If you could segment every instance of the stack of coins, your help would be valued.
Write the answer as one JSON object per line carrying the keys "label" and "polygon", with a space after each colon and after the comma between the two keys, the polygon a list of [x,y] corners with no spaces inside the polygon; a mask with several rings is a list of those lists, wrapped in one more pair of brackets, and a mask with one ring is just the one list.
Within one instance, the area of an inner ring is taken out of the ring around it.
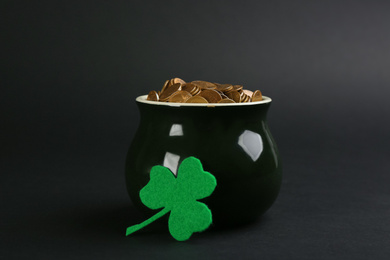
{"label": "stack of coins", "polygon": [[187,103],[240,103],[262,101],[262,94],[260,90],[252,91],[244,89],[242,85],[223,84],[197,80],[190,82],[186,82],[179,78],[173,78],[166,81],[161,90],[162,91],[150,91],[147,97],[147,100],[164,102]]}

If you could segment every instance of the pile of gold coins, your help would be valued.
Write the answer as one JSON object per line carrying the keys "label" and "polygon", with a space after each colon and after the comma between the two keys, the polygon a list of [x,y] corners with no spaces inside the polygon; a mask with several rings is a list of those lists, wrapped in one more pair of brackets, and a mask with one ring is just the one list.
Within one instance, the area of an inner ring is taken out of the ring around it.
{"label": "pile of gold coins", "polygon": [[174,79],[167,80],[161,90],[162,91],[150,91],[147,97],[147,100],[164,102],[187,103],[240,103],[262,101],[262,94],[260,90],[252,91],[244,89],[242,85],[222,84],[196,80],[198,81],[186,82],[179,78],[172,78]]}

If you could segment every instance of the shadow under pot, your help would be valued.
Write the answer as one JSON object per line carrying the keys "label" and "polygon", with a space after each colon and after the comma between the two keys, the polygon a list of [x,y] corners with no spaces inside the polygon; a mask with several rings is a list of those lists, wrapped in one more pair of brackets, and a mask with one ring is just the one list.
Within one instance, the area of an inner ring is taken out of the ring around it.
{"label": "shadow under pot", "polygon": [[140,202],[139,191],[150,181],[150,171],[153,166],[160,165],[168,167],[176,176],[179,164],[187,157],[194,156],[200,160],[204,170],[216,176],[217,186],[211,196],[201,200],[209,207],[212,213],[214,227],[234,226],[254,221],[272,205],[278,195],[282,178],[282,170],[278,150],[267,125],[266,116],[272,100],[264,95],[262,101],[246,103],[218,104],[189,104],[156,102],[146,100],[146,95],[136,99],[140,114],[140,122],[137,132],[129,149],[126,161],[126,181],[127,189],[134,206],[150,216],[157,212],[148,208]]}

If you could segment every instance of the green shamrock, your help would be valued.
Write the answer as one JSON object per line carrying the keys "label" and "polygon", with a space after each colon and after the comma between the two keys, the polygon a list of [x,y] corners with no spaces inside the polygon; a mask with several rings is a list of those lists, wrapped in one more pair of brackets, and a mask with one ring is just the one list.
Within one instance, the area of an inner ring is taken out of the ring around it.
{"label": "green shamrock", "polygon": [[146,226],[169,212],[170,212],[168,223],[169,230],[171,234],[176,240],[181,241],[187,240],[195,232],[199,232],[203,231],[209,227],[212,221],[212,215],[210,210],[207,205],[196,200],[210,196],[216,187],[216,180],[214,176],[208,172],[204,171],[200,160],[194,157],[189,157],[184,159],[179,167],[177,177],[167,168],[159,165],[152,167],[150,174],[150,180],[146,186],[140,190],[140,198],[143,204],[152,209],[164,208],[150,218],[139,224],[127,228],[126,236]]}

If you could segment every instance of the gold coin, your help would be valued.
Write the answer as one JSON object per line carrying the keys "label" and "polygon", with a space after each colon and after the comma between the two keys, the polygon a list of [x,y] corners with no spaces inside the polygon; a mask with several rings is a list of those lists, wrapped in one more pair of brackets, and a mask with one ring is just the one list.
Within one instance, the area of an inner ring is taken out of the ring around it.
{"label": "gold coin", "polygon": [[216,90],[218,90],[224,93],[228,92],[232,90],[233,90],[233,85],[229,84],[218,84]]}
{"label": "gold coin", "polygon": [[221,100],[217,103],[237,103],[231,99],[227,98]]}
{"label": "gold coin", "polygon": [[147,100],[153,101],[157,101],[159,100],[159,96],[157,92],[153,90],[151,91],[150,91],[147,97]]}
{"label": "gold coin", "polygon": [[203,97],[210,103],[218,103],[222,98],[220,94],[216,91],[211,89],[204,89],[199,95]]}
{"label": "gold coin", "polygon": [[237,91],[233,90],[233,91],[228,92],[227,91],[226,96],[229,98],[233,100],[237,103],[240,103],[241,99],[240,93]]}
{"label": "gold coin", "polygon": [[183,103],[187,101],[188,99],[192,97],[192,96],[189,92],[185,91],[177,91],[170,96],[168,100],[170,102]]}
{"label": "gold coin", "polygon": [[196,88],[194,92],[190,94],[194,95],[192,96],[198,95],[201,91],[201,90],[197,85]]}
{"label": "gold coin", "polygon": [[199,87],[191,83],[187,83],[183,85],[182,86],[182,90],[189,92],[192,95],[197,95],[195,94],[199,93],[200,89]]}
{"label": "gold coin", "polygon": [[214,90],[219,93],[221,96],[221,98],[224,93],[223,92],[216,89]]}
{"label": "gold coin", "polygon": [[250,101],[250,97],[246,94],[243,92],[241,95],[241,101],[239,102],[244,103],[245,103]]}
{"label": "gold coin", "polygon": [[244,89],[243,92],[250,97],[252,97],[253,93],[252,91]]}
{"label": "gold coin", "polygon": [[180,91],[181,89],[181,85],[180,83],[176,83],[171,86],[168,87],[161,93],[160,98],[161,101],[167,101],[171,95],[175,93],[176,91]]}
{"label": "gold coin", "polygon": [[241,85],[233,85],[233,89],[237,91],[241,91],[243,88],[243,86]]}
{"label": "gold coin", "polygon": [[186,83],[185,81],[179,78],[173,78],[172,80],[173,84],[179,83],[183,84],[182,85]]}
{"label": "gold coin", "polygon": [[244,92],[241,92],[240,95],[240,103],[244,102],[244,100],[246,96]]}
{"label": "gold coin", "polygon": [[168,86],[170,82],[170,80],[167,80],[164,84],[161,90],[162,93]]}
{"label": "gold coin", "polygon": [[174,85],[175,83],[174,82],[174,78],[173,78],[169,80],[169,82],[168,86]]}
{"label": "gold coin", "polygon": [[219,92],[223,100],[224,99],[229,99],[228,96],[226,96],[223,92]]}
{"label": "gold coin", "polygon": [[260,101],[264,99],[262,99],[262,94],[260,90],[257,90],[253,92],[252,98],[252,102]]}
{"label": "gold coin", "polygon": [[253,92],[249,90],[244,89],[242,85],[238,85],[214,83],[206,81],[198,80],[186,83],[182,78],[172,78],[165,82],[161,91],[150,91],[147,97],[147,100],[164,102],[195,103],[229,103],[254,102],[263,100],[261,91],[257,90]]}
{"label": "gold coin", "polygon": [[185,103],[208,103],[208,101],[204,98],[198,95],[196,96],[194,96],[188,99]]}
{"label": "gold coin", "polygon": [[202,89],[216,89],[217,86],[213,83],[210,82],[197,80],[198,81],[192,81],[191,83],[196,85]]}

